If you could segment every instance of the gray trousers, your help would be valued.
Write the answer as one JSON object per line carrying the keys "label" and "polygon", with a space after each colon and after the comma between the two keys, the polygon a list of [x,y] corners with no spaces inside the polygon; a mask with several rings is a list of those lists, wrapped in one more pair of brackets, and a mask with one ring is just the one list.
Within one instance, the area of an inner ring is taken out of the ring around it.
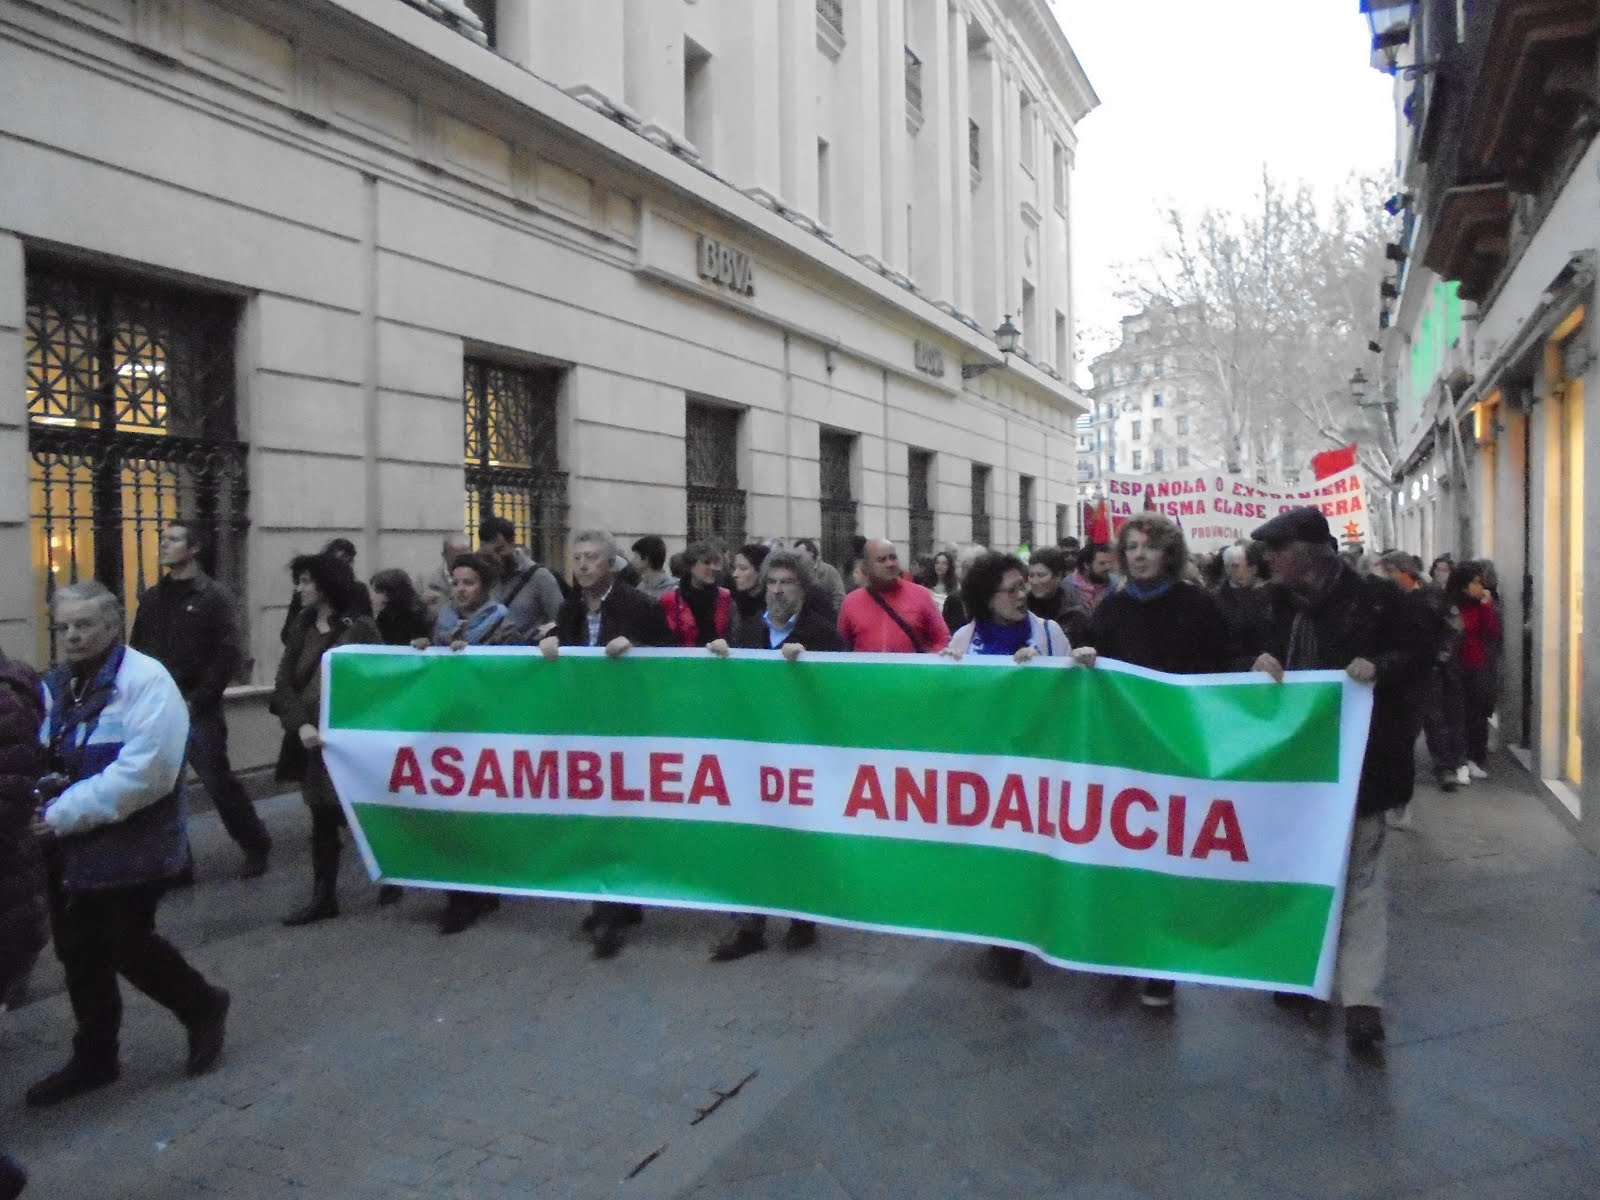
{"label": "gray trousers", "polygon": [[1387,826],[1384,813],[1356,817],[1346,881],[1336,967],[1335,997],[1347,1007],[1357,1005],[1381,1007],[1387,950],[1387,901],[1386,862],[1383,852]]}

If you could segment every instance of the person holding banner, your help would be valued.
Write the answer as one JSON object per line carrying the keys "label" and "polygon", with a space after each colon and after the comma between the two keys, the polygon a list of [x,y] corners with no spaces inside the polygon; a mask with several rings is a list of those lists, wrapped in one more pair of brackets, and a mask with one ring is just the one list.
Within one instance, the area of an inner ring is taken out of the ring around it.
{"label": "person holding banner", "polygon": [[[984,656],[1007,655],[1020,665],[1040,656],[1062,657],[1073,650],[1059,623],[1030,612],[1029,570],[1017,556],[988,551],[970,565],[962,581],[963,603],[972,620],[958,628],[942,654],[958,661],[969,653]],[[987,947],[979,972],[991,981],[1020,989],[1030,987],[1031,977],[1024,950],[999,945]],[[1032,555],[1035,562],[1048,551],[1042,550]]]}
{"label": "person holding banner", "polygon": [[[1436,639],[1436,622],[1423,600],[1376,576],[1361,576],[1341,560],[1324,514],[1306,506],[1282,514],[1252,532],[1253,539],[1265,544],[1273,580],[1268,649],[1253,666],[1281,682],[1287,670],[1345,670],[1354,681],[1375,684],[1369,738],[1358,787],[1355,823],[1351,838],[1335,973],[1335,993],[1344,1007],[1346,1043],[1357,1053],[1374,1051],[1385,1038],[1381,1009],[1387,947],[1387,895],[1383,851],[1387,827],[1385,813],[1409,803],[1414,787],[1414,746],[1421,730],[1423,708]],[[1282,992],[1275,998],[1284,1006],[1315,1012],[1317,1001]]]}
{"label": "person holding banner", "polygon": [[1028,609],[1032,614],[1057,622],[1070,639],[1082,640],[1087,631],[1090,615],[1077,589],[1066,585],[1066,578],[1071,568],[1071,561],[1064,551],[1051,547],[1044,547],[1032,552],[1028,561]]}
{"label": "person holding banner", "polygon": [[323,653],[338,645],[382,643],[382,637],[370,614],[370,600],[365,588],[356,580],[348,560],[327,553],[298,556],[290,565],[302,611],[291,624],[276,676],[272,707],[288,736],[306,752],[298,774],[302,796],[311,814],[312,898],[281,919],[284,926],[297,927],[339,916],[337,880],[341,850],[341,828],[346,825],[345,815],[323,761],[319,728]]}
{"label": "person holding banner", "polygon": [[[734,648],[776,652],[792,663],[808,650],[840,653],[845,647],[830,618],[808,598],[814,586],[807,559],[795,551],[778,550],[766,555],[760,572],[767,604],[756,619],[743,622],[735,630]],[[712,961],[732,961],[766,949],[766,916],[754,913],[734,914],[734,929],[711,949]],[[797,918],[792,919],[783,941],[785,950],[801,950],[816,944],[817,923]],[[726,658],[731,648],[725,639],[715,639],[706,647],[715,655]],[[828,602],[824,593],[820,603]]]}
{"label": "person holding banner", "polygon": [[938,653],[949,643],[949,630],[928,589],[902,578],[896,546],[885,539],[867,541],[861,565],[865,585],[847,595],[839,611],[838,632],[851,652],[898,653]]}
{"label": "person holding banner", "polygon": [[[1173,674],[1202,674],[1229,670],[1229,631],[1219,606],[1203,588],[1182,578],[1189,561],[1184,533],[1169,517],[1147,510],[1131,516],[1119,530],[1115,547],[1116,564],[1126,583],[1101,600],[1091,619],[1088,637],[1095,650],[1077,657],[1092,666],[1093,654]],[[1139,998],[1145,1007],[1165,1009],[1173,1005],[1176,985],[1169,979],[1146,979]]]}
{"label": "person holding banner", "polygon": [[[598,530],[578,532],[572,539],[574,578],[579,590],[560,606],[554,630],[539,643],[540,652],[548,661],[557,659],[561,646],[603,647],[608,658],[620,657],[636,645],[662,647],[674,644],[661,604],[625,583],[620,586],[615,572],[616,544],[610,533]],[[590,938],[595,958],[613,958],[623,946],[622,929],[642,922],[643,910],[639,905],[596,901],[581,927]]]}

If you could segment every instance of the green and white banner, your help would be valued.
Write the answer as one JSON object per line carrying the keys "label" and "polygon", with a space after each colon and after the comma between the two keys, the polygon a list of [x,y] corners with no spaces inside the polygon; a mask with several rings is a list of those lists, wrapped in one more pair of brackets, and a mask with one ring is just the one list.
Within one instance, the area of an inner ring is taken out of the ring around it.
{"label": "green and white banner", "polygon": [[1371,711],[1371,690],[1336,672],[1295,673],[1282,685],[1258,675],[1170,676],[1104,661],[1090,670],[1061,661],[811,654],[792,664],[769,652],[635,651],[615,660],[591,650],[565,650],[554,663],[525,648],[448,652],[349,646],[325,657],[322,726],[327,764],[373,877],[406,884],[803,916],[834,924],[1028,948],[1065,967],[1329,994],[1356,790]]}

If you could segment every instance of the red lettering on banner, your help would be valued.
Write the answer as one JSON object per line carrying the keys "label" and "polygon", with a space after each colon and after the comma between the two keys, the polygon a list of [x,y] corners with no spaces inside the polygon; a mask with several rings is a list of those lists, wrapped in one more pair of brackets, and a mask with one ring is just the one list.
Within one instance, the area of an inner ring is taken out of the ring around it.
{"label": "red lettering on banner", "polygon": [[682,782],[681,768],[683,759],[681,754],[666,752],[652,752],[649,757],[649,785],[651,802],[681,803],[684,797],[678,787]]}
{"label": "red lettering on banner", "polygon": [[702,799],[713,799],[720,807],[729,807],[731,803],[727,791],[719,761],[714,755],[703,755],[691,786],[687,801],[691,805],[700,803]]}
{"label": "red lettering on banner", "polygon": [[1153,828],[1147,827],[1136,835],[1128,825],[1129,809],[1136,804],[1151,814],[1158,812],[1159,805],[1150,793],[1138,788],[1127,788],[1118,793],[1111,806],[1109,826],[1114,840],[1125,848],[1132,850],[1147,850],[1156,844],[1159,837]]}
{"label": "red lettering on banner", "polygon": [[795,768],[789,772],[789,799],[791,806],[813,806],[813,796],[814,770],[807,768]]}
{"label": "red lettering on banner", "polygon": [[1213,799],[1203,821],[1190,856],[1199,859],[1208,857],[1211,853],[1226,853],[1234,862],[1248,862],[1249,858],[1235,807],[1232,801],[1225,799]]}
{"label": "red lettering on banner", "polygon": [[470,797],[476,797],[486,792],[491,792],[501,799],[506,799],[508,794],[497,752],[491,748],[487,748],[480,752],[467,793]]}
{"label": "red lettering on banner", "polygon": [[783,774],[780,768],[762,765],[759,769],[759,795],[762,802],[769,803],[776,803],[782,800],[784,792]]}
{"label": "red lettering on banner", "polygon": [[1070,844],[1083,845],[1093,841],[1100,831],[1104,789],[1104,784],[1092,783],[1087,786],[1084,807],[1084,815],[1081,824],[1074,826],[1071,819],[1071,782],[1063,781],[1061,785],[1059,826],[1061,838]]}
{"label": "red lettering on banner", "polygon": [[862,765],[857,771],[843,815],[847,817],[855,816],[864,810],[884,821],[890,820],[882,788],[875,769],[869,765]]}
{"label": "red lettering on banner", "polygon": [[[990,800],[987,781],[980,774],[964,771],[952,771],[947,774],[946,784],[947,790],[947,823],[952,826],[971,827],[983,824],[988,814]],[[971,792],[973,799],[972,809],[968,810],[962,807],[962,794],[964,790]]]}
{"label": "red lettering on banner", "polygon": [[587,801],[600,799],[605,792],[601,773],[602,761],[598,753],[583,751],[570,751],[567,755],[567,779],[566,796],[570,799]]}
{"label": "red lettering on banner", "polygon": [[1166,853],[1171,856],[1182,857],[1184,849],[1184,828],[1186,805],[1186,798],[1182,795],[1171,795],[1169,799],[1167,819]]}
{"label": "red lettering on banner", "polygon": [[465,778],[462,768],[464,756],[461,750],[453,747],[439,747],[434,750],[430,759],[430,764],[434,772],[433,791],[436,795],[449,796],[457,796],[465,787]]}
{"label": "red lettering on banner", "polygon": [[936,824],[938,820],[938,806],[937,771],[930,769],[923,771],[923,782],[919,788],[911,769],[898,766],[895,770],[894,797],[894,820],[906,823],[913,808],[919,819],[926,824]]}
{"label": "red lettering on banner", "polygon": [[531,752],[519,749],[513,752],[512,771],[512,794],[519,799],[526,798],[543,799],[547,796],[554,798],[559,792],[559,752],[552,750],[541,751],[538,757],[536,770]]}
{"label": "red lettering on banner", "polygon": [[426,786],[423,778],[421,765],[414,749],[408,746],[401,746],[398,750],[392,765],[388,788],[390,794],[397,794],[403,789],[409,789],[421,795],[426,793]]}
{"label": "red lettering on banner", "polygon": [[995,808],[995,813],[990,827],[1001,830],[1009,823],[1014,823],[1024,832],[1033,833],[1033,825],[1027,805],[1027,796],[1025,786],[1020,775],[1008,774],[1002,784]]}
{"label": "red lettering on banner", "polygon": [[[1038,833],[1046,837],[1054,837],[1057,833],[1057,829],[1050,819],[1049,806],[1049,780],[1045,777],[1040,777],[1038,789],[1037,808],[1037,827]],[[1069,785],[1063,784],[1063,790]]]}
{"label": "red lettering on banner", "polygon": [[630,788],[626,786],[625,775],[625,755],[621,752],[612,751],[609,756],[610,768],[610,796],[613,801],[628,802],[642,802],[644,798],[643,788]]}

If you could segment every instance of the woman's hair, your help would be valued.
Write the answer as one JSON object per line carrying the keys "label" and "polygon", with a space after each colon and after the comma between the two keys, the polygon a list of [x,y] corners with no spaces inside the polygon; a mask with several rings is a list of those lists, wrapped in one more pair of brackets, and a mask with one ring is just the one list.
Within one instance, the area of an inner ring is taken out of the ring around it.
{"label": "woman's hair", "polygon": [[1029,565],[1043,565],[1057,578],[1064,577],[1071,569],[1071,561],[1065,551],[1054,547],[1041,547],[1030,554]]}
{"label": "woman's hair", "polygon": [[1188,561],[1187,547],[1183,531],[1169,518],[1157,512],[1140,512],[1128,518],[1118,533],[1115,548],[1118,569],[1125,577],[1128,573],[1126,553],[1129,536],[1135,531],[1143,533],[1152,546],[1161,554],[1162,574],[1166,580],[1176,580],[1180,578]]}
{"label": "woman's hair", "polygon": [[332,611],[340,616],[351,616],[361,608],[359,589],[361,585],[356,579],[350,563],[336,554],[325,551],[317,554],[295,556],[289,567],[292,578],[297,581],[303,575],[308,576]]}
{"label": "woman's hair", "polygon": [[498,583],[500,575],[498,563],[494,556],[478,553],[471,553],[458,556],[452,560],[450,567],[451,575],[458,569],[465,568],[475,572],[486,595]]}
{"label": "woman's hair", "polygon": [[961,586],[961,594],[969,621],[975,621],[990,618],[993,596],[1008,573],[1015,571],[1026,581],[1028,569],[1018,556],[997,552],[985,552],[977,557],[966,569]]}
{"label": "woman's hair", "polygon": [[743,556],[757,572],[761,571],[764,562],[771,550],[765,543],[751,542],[740,546],[734,553],[738,556]]}
{"label": "woman's hair", "polygon": [[945,558],[948,564],[947,576],[942,582],[946,583],[948,587],[954,588],[957,582],[957,558],[954,550],[949,547],[941,547],[933,553],[930,563],[930,572],[935,582],[941,582],[938,572],[938,561],[941,556]]}
{"label": "woman's hair", "polygon": [[694,565],[706,562],[720,562],[723,557],[722,549],[711,541],[691,543],[685,551],[685,573]]}
{"label": "woman's hair", "polygon": [[372,591],[382,593],[388,600],[389,605],[403,611],[420,613],[425,611],[425,607],[408,573],[398,568],[388,568],[378,572],[371,578],[369,586]]}
{"label": "woman's hair", "polygon": [[1483,571],[1478,564],[1471,562],[1464,562],[1453,566],[1445,584],[1445,593],[1453,600],[1459,602],[1466,599],[1467,588],[1475,580],[1481,583],[1483,579]]}

